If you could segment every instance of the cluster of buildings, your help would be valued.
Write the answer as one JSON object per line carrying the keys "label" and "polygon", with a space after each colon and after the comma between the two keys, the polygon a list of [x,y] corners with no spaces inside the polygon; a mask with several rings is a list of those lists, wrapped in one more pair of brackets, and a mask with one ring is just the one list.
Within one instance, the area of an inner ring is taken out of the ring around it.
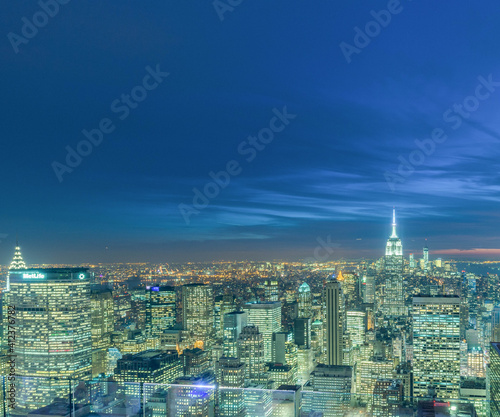
{"label": "cluster of buildings", "polygon": [[[9,415],[88,415],[92,413],[138,416],[422,416],[500,416],[500,315],[497,275],[481,276],[459,271],[450,262],[430,261],[427,245],[418,263],[412,253],[406,260],[393,213],[392,231],[382,257],[376,261],[331,265],[304,265],[299,269],[271,266],[272,273],[262,280],[263,270],[253,270],[242,282],[221,279],[230,272],[207,272],[203,280],[154,279],[122,280],[111,285],[96,268],[27,268],[17,246],[2,293],[2,343],[0,355],[0,374],[6,376],[10,358],[15,357],[15,380],[2,379],[3,393],[14,387],[16,408],[10,410],[4,394],[0,395],[2,409]],[[7,344],[9,330],[15,334],[15,344]],[[14,306],[15,319],[7,313]]]}

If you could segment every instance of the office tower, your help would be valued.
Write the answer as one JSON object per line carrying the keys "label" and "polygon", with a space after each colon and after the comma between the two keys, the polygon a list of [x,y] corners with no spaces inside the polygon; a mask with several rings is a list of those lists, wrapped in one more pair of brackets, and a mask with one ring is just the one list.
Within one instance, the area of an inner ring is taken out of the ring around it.
{"label": "office tower", "polygon": [[243,392],[243,388],[245,383],[245,363],[236,358],[231,358],[223,357],[218,361],[216,369],[218,387],[218,416],[223,417],[244,417],[245,413]]}
{"label": "office tower", "polygon": [[393,378],[394,366],[393,361],[380,357],[374,356],[368,360],[361,360],[357,363],[356,376],[356,393],[358,397],[358,401],[362,404],[368,405],[369,412],[371,411],[372,401],[372,397],[376,382],[379,378],[386,379]]}
{"label": "office tower", "polygon": [[299,349],[309,349],[311,346],[311,318],[296,318],[294,321],[294,331],[295,343]]}
{"label": "office tower", "polygon": [[423,256],[424,266],[424,270],[427,271],[429,270],[429,249],[426,243],[426,245],[423,249]]}
{"label": "office tower", "polygon": [[245,371],[245,377],[248,382],[255,384],[263,384],[267,382],[265,371],[264,338],[256,325],[248,325],[243,328],[238,339],[238,358],[246,364]]}
{"label": "office tower", "polygon": [[491,322],[491,342],[500,342],[500,306],[495,306],[492,311]]}
{"label": "office tower", "polygon": [[206,381],[201,377],[190,377],[186,376],[177,378],[174,382],[174,385],[169,388],[168,395],[168,412],[167,416],[172,417],[213,417],[215,409],[215,386],[208,385]]}
{"label": "office tower", "polygon": [[264,348],[265,362],[268,362],[272,361],[272,334],[281,331],[281,302],[264,302],[262,303],[249,303],[244,305],[244,311],[247,312],[247,320],[248,324],[252,324],[258,327],[259,331],[262,333],[264,341]]}
{"label": "office tower", "polygon": [[114,379],[124,387],[124,393],[128,395],[140,395],[140,384],[124,384],[125,382],[144,383],[144,394],[151,395],[157,387],[149,384],[168,384],[172,383],[183,374],[182,365],[181,361],[176,351],[171,352],[156,350],[149,350],[135,354],[127,354],[117,361],[117,365],[114,375]]}
{"label": "office tower", "polygon": [[298,292],[298,318],[312,318],[312,298],[310,286],[305,282],[300,285]]}
{"label": "office tower", "polygon": [[85,268],[56,268],[52,269],[10,270],[10,290],[8,294],[9,304],[16,306],[16,340],[14,351],[16,357],[16,377],[32,377],[24,380],[17,387],[19,407],[28,409],[37,408],[49,404],[56,396],[68,395],[68,380],[87,380],[91,379],[92,365],[91,307],[89,274]]}
{"label": "office tower", "polygon": [[456,401],[451,401],[443,402],[434,400],[432,401],[419,401],[416,412],[418,417],[449,417],[478,417],[473,404],[469,404]]}
{"label": "office tower", "polygon": [[384,303],[382,307],[384,314],[391,316],[399,316],[404,315],[405,311],[404,305],[403,284],[403,272],[404,264],[402,244],[396,232],[396,223],[395,210],[393,210],[393,214],[392,233],[387,242],[384,262],[386,279],[385,284],[385,290]]}
{"label": "office tower", "polygon": [[490,364],[488,370],[488,377],[489,397],[490,411],[491,417],[500,417],[500,343],[496,342],[492,342],[490,348]]}
{"label": "office tower", "polygon": [[361,345],[365,343],[366,325],[366,312],[358,310],[348,310],[346,313],[346,331],[349,337],[351,343],[351,347],[354,348]]}
{"label": "office tower", "polygon": [[114,319],[112,291],[108,289],[95,288],[91,290],[90,300],[91,306],[91,324],[92,346],[92,377],[96,377],[101,374],[105,374],[107,370],[107,358],[108,350],[111,346],[110,336],[114,329]]}
{"label": "office tower", "polygon": [[273,392],[273,407],[272,405],[273,412],[272,416],[281,417],[300,417],[302,386],[300,385],[283,385],[278,387],[278,391]]}
{"label": "office tower", "polygon": [[414,254],[412,253],[410,253],[409,258],[409,267],[412,269],[416,268],[416,262],[414,256]]}
{"label": "office tower", "polygon": [[414,380],[414,396],[419,397],[427,395],[429,385],[435,385],[437,396],[442,399],[449,399],[458,398],[460,383],[460,298],[456,296],[414,296],[413,301],[413,358]]}
{"label": "office tower", "polygon": [[322,320],[315,320],[311,325],[311,346],[314,352],[315,358],[319,361],[323,355],[323,353],[325,346],[325,337],[324,339],[325,327]]}
{"label": "office tower", "polygon": [[337,280],[326,282],[326,334],[327,356],[327,364],[339,366],[343,364],[343,316],[342,293],[340,284]]}
{"label": "office tower", "polygon": [[181,356],[183,364],[183,371],[185,376],[199,376],[205,373],[210,369],[211,361],[211,357],[208,351],[204,351],[198,348],[192,349],[186,349],[183,351]]}
{"label": "office tower", "polygon": [[279,300],[279,289],[278,282],[275,278],[271,280],[266,280],[264,283],[264,293],[265,301],[271,302],[275,302]]}
{"label": "office tower", "polygon": [[304,386],[302,411],[303,415],[315,415],[314,413],[327,417],[331,417],[344,416],[348,412],[351,401],[352,379],[352,368],[348,366],[341,366],[318,364],[315,369],[311,374],[310,383]]}
{"label": "office tower", "polygon": [[341,284],[342,286],[342,291],[347,305],[351,305],[353,306],[357,304],[358,298],[357,294],[358,282],[358,277],[355,273],[349,272],[345,272],[341,275],[343,276],[343,280]]}
{"label": "office tower", "polygon": [[273,412],[272,405],[272,399],[273,401],[272,392],[273,391],[261,389],[260,385],[256,386],[252,386],[248,387],[243,391],[244,397],[245,407],[246,413],[246,417],[271,417]]}
{"label": "office tower", "polygon": [[289,339],[289,334],[285,332],[277,332],[272,334],[272,357],[270,362],[276,363],[287,364],[286,357],[286,351],[287,343]]}
{"label": "office tower", "polygon": [[167,286],[152,286],[146,289],[146,317],[145,321],[146,327],[146,332],[148,337],[159,337],[164,330],[172,329],[176,323],[176,296],[175,287]]}
{"label": "office tower", "polygon": [[183,327],[187,334],[189,345],[205,349],[209,348],[213,342],[214,334],[214,304],[213,291],[211,286],[203,284],[187,284],[182,287]]}
{"label": "office tower", "polygon": [[228,313],[223,316],[224,325],[224,329],[223,336],[224,334],[223,349],[223,355],[227,357],[237,357],[237,344],[238,338],[242,330],[247,324],[247,313],[245,312],[234,311],[229,313]]}
{"label": "office tower", "polygon": [[401,381],[392,379],[377,379],[373,392],[372,403],[372,416],[377,417],[397,416],[398,408],[402,405],[403,397],[403,385]]}
{"label": "office tower", "polygon": [[363,274],[362,280],[361,278],[360,283],[360,290],[362,302],[368,304],[373,304],[375,301],[375,277],[370,274]]}

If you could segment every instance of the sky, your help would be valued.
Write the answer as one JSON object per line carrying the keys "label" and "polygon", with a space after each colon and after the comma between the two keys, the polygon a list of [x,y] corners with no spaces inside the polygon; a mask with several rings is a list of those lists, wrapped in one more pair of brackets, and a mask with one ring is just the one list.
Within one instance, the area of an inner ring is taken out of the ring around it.
{"label": "sky", "polygon": [[287,0],[139,1],[127,0],[99,2],[15,0],[0,3],[0,26],[4,34],[0,42],[1,146],[0,263],[7,264],[12,257],[17,236],[27,263],[51,263],[303,259],[326,260],[382,256],[389,233],[393,206],[397,209],[398,232],[406,255],[413,251],[419,257],[426,238],[432,257],[458,257],[500,259],[499,163],[500,151],[500,37],[498,33],[500,2],[493,0],[439,2],[423,0],[291,2]]}

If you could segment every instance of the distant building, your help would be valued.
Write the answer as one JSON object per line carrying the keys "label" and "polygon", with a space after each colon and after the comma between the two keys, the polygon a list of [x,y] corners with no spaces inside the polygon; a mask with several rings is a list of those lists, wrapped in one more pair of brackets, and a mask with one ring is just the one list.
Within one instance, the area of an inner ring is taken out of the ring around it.
{"label": "distant building", "polygon": [[265,373],[264,339],[257,326],[249,325],[243,328],[238,339],[238,358],[245,363],[245,377],[249,383],[256,384],[267,384],[267,377]]}
{"label": "distant building", "polygon": [[224,315],[223,319],[224,325],[224,329],[223,333],[224,337],[223,342],[223,350],[224,356],[231,357],[237,357],[237,344],[238,338],[242,330],[247,324],[247,313],[242,311],[234,311]]}
{"label": "distant building", "polygon": [[217,362],[216,375],[218,387],[217,393],[218,397],[218,416],[223,417],[244,417],[245,415],[243,388],[245,385],[245,363],[236,358],[231,358],[223,357]]}
{"label": "distant building", "polygon": [[327,354],[327,365],[339,366],[343,364],[343,314],[342,295],[340,283],[336,280],[327,282],[326,287],[326,332]]}

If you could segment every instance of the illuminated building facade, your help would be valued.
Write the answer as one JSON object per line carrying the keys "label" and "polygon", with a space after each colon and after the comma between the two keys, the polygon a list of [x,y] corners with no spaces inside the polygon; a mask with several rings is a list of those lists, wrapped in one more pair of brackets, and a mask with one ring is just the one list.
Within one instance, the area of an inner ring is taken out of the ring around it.
{"label": "illuminated building facade", "polygon": [[218,361],[216,370],[218,389],[218,415],[222,417],[245,417],[243,390],[237,388],[243,388],[245,383],[245,363],[236,358],[231,358],[223,357]]}
{"label": "illuminated building facade", "polygon": [[267,382],[267,378],[265,374],[265,370],[264,341],[263,336],[256,325],[248,325],[243,328],[238,339],[238,358],[245,363],[245,377],[249,383],[258,384],[263,384]]}
{"label": "illuminated building facade", "polygon": [[312,318],[312,298],[310,286],[305,282],[300,285],[298,292],[298,318]]}
{"label": "illuminated building facade", "polygon": [[30,269],[10,271],[10,290],[8,294],[8,304],[16,306],[16,341],[14,352],[17,356],[16,361],[16,374],[20,377],[26,377],[18,389],[19,407],[29,409],[42,407],[50,403],[53,398],[68,394],[68,380],[90,380],[92,371],[92,349],[90,283],[88,271],[83,268],[59,268],[55,269]]}
{"label": "illuminated building facade", "polygon": [[281,302],[276,302],[249,303],[244,305],[244,311],[247,312],[247,322],[256,326],[262,334],[264,342],[264,352],[265,362],[272,362],[272,334],[281,331],[282,321]]}
{"label": "illuminated building facade", "polygon": [[92,345],[92,377],[96,377],[101,374],[105,374],[107,370],[107,361],[108,349],[111,348],[110,336],[114,329],[114,315],[112,291],[107,289],[91,289],[91,323]]}
{"label": "illuminated building facade", "polygon": [[146,331],[148,336],[158,336],[165,330],[172,329],[176,323],[176,296],[175,287],[167,286],[151,286],[146,289],[146,318],[145,316]]}
{"label": "illuminated building facade", "polygon": [[404,263],[402,243],[396,232],[396,223],[395,210],[393,210],[393,214],[392,233],[387,242],[384,261],[385,283],[385,289],[384,302],[382,306],[384,314],[391,316],[400,316],[405,314],[405,310],[403,290],[403,273]]}
{"label": "illuminated building facade", "polygon": [[413,359],[414,381],[414,396],[419,397],[427,395],[429,385],[435,385],[437,396],[442,399],[449,399],[458,398],[460,385],[460,298],[455,296],[414,296],[413,301]]}
{"label": "illuminated building facade", "polygon": [[186,284],[182,288],[183,327],[188,336],[188,343],[202,349],[206,349],[210,347],[214,339],[214,301],[213,290],[211,286],[203,284]]}
{"label": "illuminated building facade", "polygon": [[224,356],[231,357],[237,357],[237,352],[238,338],[242,330],[247,324],[247,312],[242,312],[234,311],[224,315],[223,319],[224,323],[224,329],[223,352]]}

